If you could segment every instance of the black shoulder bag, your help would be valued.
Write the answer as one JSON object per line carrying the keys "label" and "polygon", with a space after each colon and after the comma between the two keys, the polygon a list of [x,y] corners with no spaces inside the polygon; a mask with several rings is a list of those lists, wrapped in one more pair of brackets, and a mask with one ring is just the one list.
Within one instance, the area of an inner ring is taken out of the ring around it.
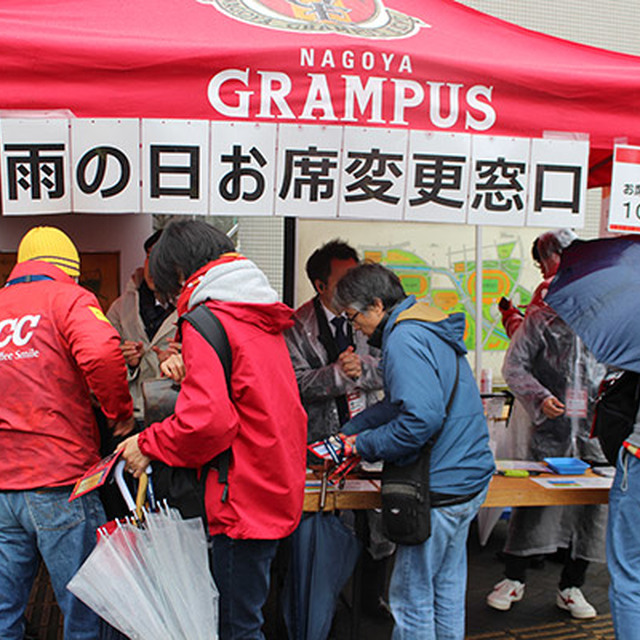
{"label": "black shoulder bag", "polygon": [[[228,493],[228,473],[232,449],[227,449],[203,466],[199,475],[197,469],[170,466],[158,461],[152,462],[152,480],[154,496],[157,501],[166,500],[169,505],[178,509],[184,518],[201,517],[206,522],[204,492],[207,474],[211,467],[218,468],[218,482],[225,484],[222,501],[226,501]],[[207,341],[213,348],[222,363],[229,394],[231,390],[231,369],[232,361],[231,350],[225,330],[220,321],[206,305],[201,304],[180,318],[180,325],[185,321],[192,325]],[[144,382],[142,386],[145,409],[145,425],[165,418],[173,412],[180,387],[171,381],[164,380]]]}
{"label": "black shoulder bag", "polygon": [[640,374],[636,372],[618,370],[607,374],[601,383],[595,405],[591,436],[598,438],[605,457],[611,465],[615,466],[620,448],[633,429],[640,402]]}
{"label": "black shoulder bag", "polygon": [[[431,529],[430,511],[431,507],[429,485],[430,453],[440,433],[441,428],[423,447],[417,460],[407,465],[400,466],[384,461],[381,484],[382,514],[383,533],[391,541],[405,545],[415,545],[423,543],[430,537]],[[446,420],[457,390],[459,375],[459,360],[456,354],[456,375],[452,392],[446,407],[443,425]]]}

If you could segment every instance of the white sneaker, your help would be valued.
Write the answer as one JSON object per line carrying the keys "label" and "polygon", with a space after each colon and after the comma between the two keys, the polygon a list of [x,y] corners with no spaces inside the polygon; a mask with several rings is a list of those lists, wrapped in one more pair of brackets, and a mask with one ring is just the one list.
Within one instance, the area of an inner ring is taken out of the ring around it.
{"label": "white sneaker", "polygon": [[560,608],[569,612],[573,618],[584,619],[593,618],[597,616],[597,612],[593,606],[586,600],[580,588],[576,587],[569,587],[561,591],[557,591],[556,605]]}
{"label": "white sneaker", "polygon": [[519,601],[523,598],[525,585],[518,581],[506,578],[495,585],[491,593],[488,594],[486,601],[489,606],[495,609],[505,611],[510,609],[513,602]]}

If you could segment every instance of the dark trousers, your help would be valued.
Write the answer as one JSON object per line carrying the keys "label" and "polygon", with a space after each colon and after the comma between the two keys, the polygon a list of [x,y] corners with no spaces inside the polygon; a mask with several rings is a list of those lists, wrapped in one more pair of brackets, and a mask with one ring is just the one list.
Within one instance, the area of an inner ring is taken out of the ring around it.
{"label": "dark trousers", "polygon": [[212,537],[211,562],[213,578],[220,593],[219,614],[219,640],[264,640],[262,629],[264,620],[262,610],[269,593],[270,567],[277,550],[279,541],[275,540],[234,540],[222,534]]}
{"label": "dark trousers", "polygon": [[[567,551],[566,558],[559,584],[559,589],[562,590],[569,587],[582,587],[585,581],[585,577],[589,562],[580,558],[572,559],[569,551]],[[530,561],[530,557],[517,556],[505,553],[505,576],[510,579],[525,583],[526,581],[526,570]]]}

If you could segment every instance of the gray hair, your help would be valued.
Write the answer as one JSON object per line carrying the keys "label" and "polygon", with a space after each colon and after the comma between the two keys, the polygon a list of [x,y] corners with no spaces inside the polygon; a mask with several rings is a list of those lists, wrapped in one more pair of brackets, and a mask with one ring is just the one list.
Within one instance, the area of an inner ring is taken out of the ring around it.
{"label": "gray hair", "polygon": [[366,263],[357,266],[347,272],[339,281],[336,287],[333,301],[337,309],[341,310],[350,307],[362,313],[374,304],[376,299],[380,299],[385,310],[389,309],[407,296],[397,275],[387,268],[377,263]]}

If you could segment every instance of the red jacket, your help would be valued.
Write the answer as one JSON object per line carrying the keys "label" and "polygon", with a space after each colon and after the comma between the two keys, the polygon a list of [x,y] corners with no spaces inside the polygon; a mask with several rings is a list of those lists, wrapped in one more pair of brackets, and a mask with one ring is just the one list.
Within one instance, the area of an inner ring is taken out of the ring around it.
{"label": "red jacket", "polygon": [[99,460],[98,432],[90,400],[90,389],[95,393],[107,417],[122,421],[132,415],[132,404],[127,384],[125,363],[119,345],[121,339],[101,311],[94,295],[78,285],[60,269],[46,262],[30,261],[16,265],[8,280],[28,276],[45,276],[51,279],[17,283],[0,289],[0,387],[2,394],[0,405],[0,490],[20,490],[73,484],[88,468]]}
{"label": "red jacket", "polygon": [[[221,502],[223,485],[219,483],[217,471],[212,469],[207,478],[205,498],[210,531],[213,535],[223,533],[234,539],[278,539],[289,535],[297,525],[302,512],[305,479],[306,415],[300,401],[297,384],[282,331],[292,324],[290,307],[270,299],[266,303],[242,302],[243,295],[253,284],[243,268],[253,264],[248,261],[230,264],[223,261],[221,269],[225,274],[214,283],[202,283],[187,306],[191,308],[203,300],[218,317],[226,330],[232,353],[231,400],[228,394],[222,366],[211,346],[190,324],[183,323],[182,349],[186,373],[173,415],[161,422],[153,424],[139,436],[139,447],[145,455],[174,466],[200,467],[231,445],[232,451],[227,502]],[[220,281],[231,277],[230,301],[213,301],[208,297],[222,295]],[[205,268],[211,277],[222,264],[215,262]],[[244,282],[244,292],[237,285],[236,276]],[[184,313],[184,305],[178,304],[179,311]]]}
{"label": "red jacket", "polygon": [[524,314],[516,307],[512,305],[506,310],[499,308],[502,318],[502,323],[506,331],[508,337],[512,338],[514,334],[524,321],[525,315],[533,310],[546,304],[544,300],[553,277],[552,275],[541,282],[535,290]]}

